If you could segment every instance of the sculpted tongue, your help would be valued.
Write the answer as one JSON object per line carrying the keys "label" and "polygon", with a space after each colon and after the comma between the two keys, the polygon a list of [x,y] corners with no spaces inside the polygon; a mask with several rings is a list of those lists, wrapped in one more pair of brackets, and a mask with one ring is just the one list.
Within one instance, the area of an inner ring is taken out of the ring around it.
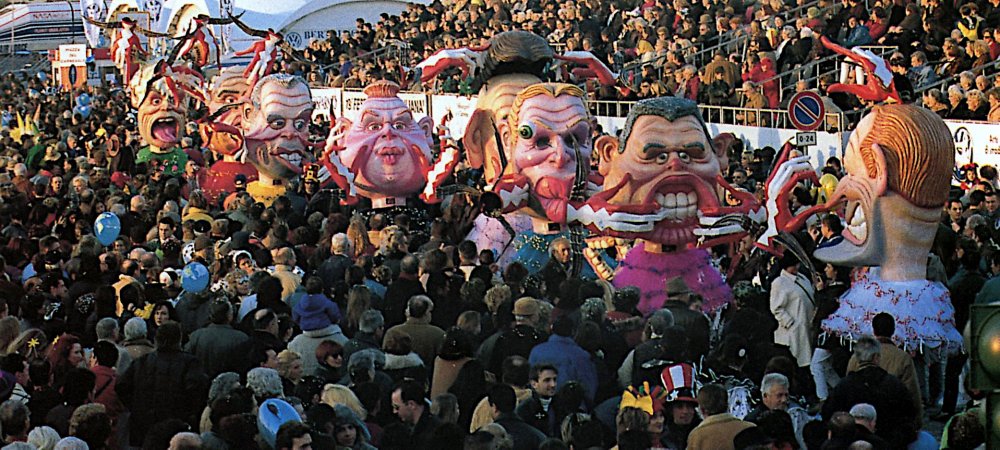
{"label": "sculpted tongue", "polygon": [[572,187],[572,179],[565,180],[549,177],[543,177],[538,181],[534,187],[535,194],[542,206],[548,219],[557,223],[566,223],[567,204]]}
{"label": "sculpted tongue", "polygon": [[163,142],[176,142],[176,129],[173,123],[157,123],[152,126],[151,133],[157,139]]}

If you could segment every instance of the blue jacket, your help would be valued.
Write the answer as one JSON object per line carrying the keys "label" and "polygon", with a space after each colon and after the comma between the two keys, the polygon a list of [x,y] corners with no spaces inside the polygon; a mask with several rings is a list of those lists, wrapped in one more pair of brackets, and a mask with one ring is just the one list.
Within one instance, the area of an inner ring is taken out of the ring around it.
{"label": "blue jacket", "polygon": [[336,303],[331,300],[323,294],[313,294],[307,296],[295,304],[293,311],[292,318],[299,326],[302,330],[307,331],[321,329],[332,324],[338,324],[341,318],[341,314]]}
{"label": "blue jacket", "polygon": [[593,401],[598,387],[598,379],[597,372],[588,352],[584,350],[570,337],[565,337],[553,334],[549,337],[547,341],[536,346],[530,353],[529,362],[532,365],[547,363],[556,367],[558,371],[557,383],[560,387],[568,381],[577,381],[584,387],[588,401]]}

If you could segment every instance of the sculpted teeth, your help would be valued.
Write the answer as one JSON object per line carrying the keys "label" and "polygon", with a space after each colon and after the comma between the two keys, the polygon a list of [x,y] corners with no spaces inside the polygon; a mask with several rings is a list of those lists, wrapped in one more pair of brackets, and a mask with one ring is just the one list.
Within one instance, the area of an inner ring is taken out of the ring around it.
{"label": "sculpted teeth", "polygon": [[656,193],[654,199],[664,210],[665,219],[674,221],[678,221],[697,216],[697,194],[693,192],[689,193],[682,193]]}

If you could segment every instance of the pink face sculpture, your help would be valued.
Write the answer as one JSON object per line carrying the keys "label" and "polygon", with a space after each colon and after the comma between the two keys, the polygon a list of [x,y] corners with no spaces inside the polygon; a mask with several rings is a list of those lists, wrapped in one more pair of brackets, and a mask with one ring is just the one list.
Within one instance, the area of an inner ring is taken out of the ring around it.
{"label": "pink face sculpture", "polygon": [[584,100],[585,94],[577,86],[555,83],[539,83],[526,88],[519,93],[514,102],[507,122],[498,124],[501,137],[511,150],[512,162],[507,169],[507,173],[525,177],[530,187],[529,214],[558,223],[566,223],[567,205],[577,181],[578,168],[582,167],[589,171],[593,143],[591,138],[592,126],[589,113]]}
{"label": "pink face sculpture", "polygon": [[313,160],[308,139],[308,128],[313,108],[310,91],[305,81],[298,77],[285,74],[275,74],[262,78],[256,85],[252,93],[250,103],[244,106],[241,122],[247,149],[247,160],[257,168],[261,176],[273,179],[291,179],[301,174],[303,165]]}
{"label": "pink face sculpture", "polygon": [[368,97],[362,105],[360,119],[356,122],[343,118],[338,119],[328,143],[328,151],[337,153],[331,157],[339,158],[342,170],[331,168],[332,173],[348,171],[353,175],[353,184],[360,195],[369,198],[406,197],[421,191],[427,182],[432,166],[432,120],[427,117],[416,120],[406,104],[398,97],[399,85],[388,81],[379,81],[368,86],[364,92]]}

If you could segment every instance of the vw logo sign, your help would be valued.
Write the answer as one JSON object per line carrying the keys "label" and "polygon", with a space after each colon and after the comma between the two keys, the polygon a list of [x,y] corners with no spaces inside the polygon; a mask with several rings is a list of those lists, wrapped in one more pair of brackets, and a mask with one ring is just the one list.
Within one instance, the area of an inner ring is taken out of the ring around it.
{"label": "vw logo sign", "polygon": [[290,31],[285,35],[285,39],[292,47],[297,49],[301,48],[303,42],[300,33],[294,31]]}

